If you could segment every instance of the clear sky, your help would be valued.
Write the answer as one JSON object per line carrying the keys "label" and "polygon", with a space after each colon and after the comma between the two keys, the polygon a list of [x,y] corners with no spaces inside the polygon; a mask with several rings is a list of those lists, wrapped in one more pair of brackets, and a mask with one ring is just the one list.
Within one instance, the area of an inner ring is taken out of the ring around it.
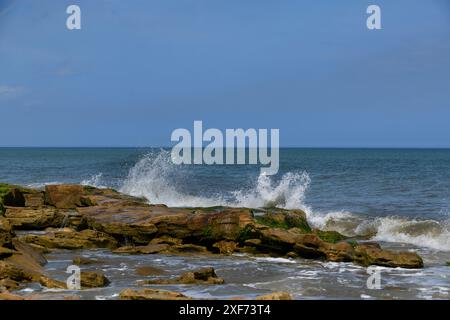
{"label": "clear sky", "polygon": [[[281,146],[320,147],[450,147],[450,0],[345,0],[282,0],[69,0],[0,0],[0,146],[170,146],[170,133],[177,128],[192,128],[194,120],[202,120],[206,128],[279,128]],[[366,28],[366,9],[369,4],[378,4],[382,10],[382,30],[370,31]],[[66,6],[78,4],[82,11],[82,30],[70,31],[66,29]]]}

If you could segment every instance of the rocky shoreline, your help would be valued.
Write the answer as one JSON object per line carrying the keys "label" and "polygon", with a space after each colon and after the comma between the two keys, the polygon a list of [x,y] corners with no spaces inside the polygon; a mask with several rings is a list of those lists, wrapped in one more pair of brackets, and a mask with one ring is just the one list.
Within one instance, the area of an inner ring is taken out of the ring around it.
{"label": "rocky shoreline", "polygon": [[[57,249],[71,250],[104,248],[116,254],[127,255],[169,254],[174,255],[228,255],[239,253],[261,256],[317,259],[336,262],[350,262],[364,266],[376,265],[386,267],[423,268],[422,258],[414,252],[396,252],[382,249],[379,244],[346,237],[334,231],[322,231],[311,228],[303,211],[274,208],[255,209],[222,207],[200,208],[170,208],[164,205],[148,204],[145,199],[128,196],[111,189],[100,189],[78,185],[50,185],[41,190],[5,184],[0,184],[0,299],[24,299],[13,291],[34,282],[48,288],[66,289],[66,284],[52,278],[51,274],[45,273],[43,267],[46,263],[45,255]],[[200,270],[188,270],[177,278],[170,274],[163,278],[153,279],[143,278],[141,285],[184,283],[195,284],[220,284],[228,281],[217,276],[212,268],[206,267]],[[145,287],[141,290],[126,289],[121,292],[120,299],[190,299],[184,294]],[[100,272],[81,272],[81,288],[108,286],[109,280]],[[280,292],[259,298],[264,299],[290,299],[289,294]],[[73,263],[79,265],[90,263],[87,259],[76,258]],[[142,270],[143,274],[150,275],[149,271]],[[45,295],[37,298],[45,299]]]}

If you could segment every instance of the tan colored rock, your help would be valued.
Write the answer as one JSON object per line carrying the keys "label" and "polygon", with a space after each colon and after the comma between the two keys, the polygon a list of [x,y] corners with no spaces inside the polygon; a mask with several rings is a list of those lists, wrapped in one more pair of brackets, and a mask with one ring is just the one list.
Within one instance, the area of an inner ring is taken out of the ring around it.
{"label": "tan colored rock", "polygon": [[164,236],[179,239],[192,239],[210,241],[231,240],[236,241],[246,225],[252,222],[252,215],[250,210],[229,208],[218,211],[207,211],[178,208],[169,208],[159,205],[150,205],[117,199],[98,206],[82,208],[77,209],[86,219],[88,225],[92,228],[130,240],[136,244],[146,244],[154,238]]}
{"label": "tan colored rock", "polygon": [[45,202],[49,205],[53,206],[60,209],[73,209],[83,205],[81,198],[84,194],[84,187],[80,185],[47,185],[45,188]]}
{"label": "tan colored rock", "polygon": [[326,256],[327,260],[337,262],[349,262],[353,261],[354,257],[354,249],[351,244],[350,244],[346,242],[338,242],[340,243],[332,244],[328,244],[324,245],[324,252]]}
{"label": "tan colored rock", "polygon": [[164,251],[169,249],[169,245],[165,244],[150,244],[146,246],[126,246],[120,247],[113,251],[114,253],[123,254],[153,254],[160,253]]}
{"label": "tan colored rock", "polygon": [[168,236],[163,236],[161,237],[152,239],[150,242],[150,244],[163,244],[174,245],[178,245],[182,244],[182,240]]}
{"label": "tan colored rock", "polygon": [[44,193],[42,192],[34,192],[32,193],[27,193],[23,194],[24,200],[24,206],[27,207],[36,208],[43,207],[44,205]]}
{"label": "tan colored rock", "polygon": [[103,273],[103,272],[98,271],[94,272],[86,272],[82,271],[81,274],[81,287],[84,288],[106,287],[110,282]]}
{"label": "tan colored rock", "polygon": [[4,246],[5,247],[10,247],[12,238],[14,235],[12,228],[8,220],[0,215],[0,247]]}
{"label": "tan colored rock", "polygon": [[51,207],[43,208],[28,208],[12,207],[8,207],[5,212],[5,216],[11,225],[14,229],[29,230],[37,230],[44,229],[50,227],[60,227],[64,220],[64,215],[57,209]]}
{"label": "tan colored rock", "polygon": [[315,235],[311,234],[307,234],[303,235],[299,235],[294,246],[294,252],[298,254],[300,257],[307,258],[325,258],[326,256],[324,249],[326,246],[325,242]]}
{"label": "tan colored rock", "polygon": [[3,259],[10,256],[15,253],[15,251],[11,249],[2,247],[0,247],[0,259]]}
{"label": "tan colored rock", "polygon": [[0,279],[8,279],[13,280],[19,282],[26,281],[30,281],[32,280],[32,276],[24,271],[13,264],[5,261],[4,260],[0,260]]}
{"label": "tan colored rock", "polygon": [[48,232],[43,235],[28,234],[20,237],[21,241],[45,247],[51,249],[79,249],[102,248],[108,248],[112,249],[117,247],[117,241],[109,235],[98,231],[90,230],[84,230],[79,232],[65,229],[61,231]]}
{"label": "tan colored rock", "polygon": [[273,252],[286,253],[292,251],[298,240],[301,236],[295,233],[289,232],[288,230],[273,228],[264,227],[258,229],[261,241],[261,244],[257,247],[264,248],[269,251]]}
{"label": "tan colored rock", "polygon": [[135,272],[137,273],[135,274],[142,276],[161,275],[166,273],[165,271],[159,268],[151,266],[140,266],[142,267],[137,267]]}
{"label": "tan colored rock", "polygon": [[176,278],[170,279],[165,279],[145,280],[137,282],[140,284],[198,284],[202,285],[211,284],[215,284],[215,285],[224,283],[223,279],[217,276],[213,268],[209,267],[201,269],[187,272],[186,272]]}
{"label": "tan colored rock", "polygon": [[6,258],[2,261],[7,265],[3,265],[3,271],[6,272],[6,276],[0,276],[0,278],[9,278],[20,282],[25,281],[37,281],[41,275],[43,270],[43,266],[47,262],[44,256],[39,252],[30,246],[22,242],[14,238],[12,242],[16,253]]}
{"label": "tan colored rock", "polygon": [[179,245],[170,246],[165,250],[161,251],[161,253],[172,254],[181,254],[181,255],[185,254],[189,255],[190,254],[207,254],[209,253],[206,247],[192,244],[183,244]]}
{"label": "tan colored rock", "polygon": [[2,291],[15,290],[19,288],[20,283],[14,280],[12,280],[8,278],[3,278],[5,279],[0,280],[0,292]]}
{"label": "tan colored rock", "polygon": [[154,236],[157,230],[154,224],[147,220],[150,215],[149,206],[142,203],[134,203],[131,205],[128,200],[121,201],[117,200],[107,205],[82,208],[77,209],[80,214],[84,217],[88,226],[95,229],[125,240],[129,240],[136,244],[147,244]]}
{"label": "tan colored rock", "polygon": [[41,276],[39,280],[39,283],[43,286],[48,287],[46,288],[63,289],[67,289],[67,284],[63,282],[56,280],[50,278],[46,276]]}
{"label": "tan colored rock", "polygon": [[288,293],[284,292],[276,292],[265,295],[259,296],[254,299],[258,300],[292,300],[292,296]]}
{"label": "tan colored rock", "polygon": [[416,268],[423,268],[423,261],[420,256],[413,252],[395,252],[388,250],[384,250],[379,247],[379,245],[373,245],[359,244],[355,249],[354,258],[353,260],[358,263],[365,266],[374,265],[389,267]]}
{"label": "tan colored rock", "polygon": [[216,248],[220,254],[231,254],[236,251],[237,247],[238,246],[236,242],[232,241],[230,241],[222,240],[213,244],[213,248]]}
{"label": "tan colored rock", "polygon": [[71,261],[76,265],[86,265],[98,263],[98,261],[96,260],[83,257],[76,257]]}
{"label": "tan colored rock", "polygon": [[152,289],[134,290],[130,289],[126,289],[121,292],[119,296],[121,300],[190,300],[192,299],[178,292],[162,290]]}
{"label": "tan colored rock", "polygon": [[254,246],[256,247],[261,245],[261,240],[259,239],[248,239],[246,240],[245,240],[244,244],[247,246]]}
{"label": "tan colored rock", "polygon": [[18,295],[12,294],[7,291],[5,292],[0,292],[0,300],[26,300],[25,298]]}

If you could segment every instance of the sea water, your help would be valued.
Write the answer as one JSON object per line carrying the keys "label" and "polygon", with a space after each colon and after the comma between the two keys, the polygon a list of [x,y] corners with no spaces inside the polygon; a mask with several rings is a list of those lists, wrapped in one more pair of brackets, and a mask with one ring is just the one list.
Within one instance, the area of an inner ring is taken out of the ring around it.
{"label": "sea water", "polygon": [[[276,176],[265,176],[256,165],[175,165],[171,162],[170,149],[156,148],[0,148],[0,181],[37,187],[57,183],[79,183],[101,187],[112,187],[131,195],[146,197],[150,203],[161,203],[171,206],[193,207],[219,205],[253,207],[275,206],[291,209],[301,209],[306,212],[309,222],[315,227],[342,232],[347,235],[371,235],[372,239],[380,241],[385,248],[416,251],[425,258],[424,270],[385,269],[383,281],[388,290],[360,293],[368,275],[362,268],[346,264],[334,264],[301,260],[290,263],[272,260],[262,261],[247,257],[219,259],[224,273],[232,277],[230,269],[241,263],[256,268],[251,276],[237,275],[234,283],[249,295],[274,287],[304,298],[332,297],[365,298],[379,297],[418,298],[447,298],[450,290],[450,267],[444,266],[450,259],[450,149],[311,149],[289,148],[280,149],[280,170]],[[203,294],[223,297],[233,293],[222,288],[191,293],[199,296]],[[190,264],[205,264],[192,257]],[[323,285],[308,287],[307,283],[317,284],[318,278]],[[116,289],[106,295],[116,296]]]}

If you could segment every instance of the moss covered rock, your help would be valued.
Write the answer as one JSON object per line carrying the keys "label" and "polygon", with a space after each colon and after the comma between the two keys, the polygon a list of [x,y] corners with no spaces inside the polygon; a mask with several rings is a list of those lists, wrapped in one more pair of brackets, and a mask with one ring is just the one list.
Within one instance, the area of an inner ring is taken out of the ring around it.
{"label": "moss covered rock", "polygon": [[272,228],[278,228],[285,229],[298,228],[303,233],[308,233],[312,231],[307,221],[306,215],[304,211],[298,210],[287,210],[275,208],[276,209],[267,209],[266,213],[258,215],[255,218],[256,222]]}
{"label": "moss covered rock", "polygon": [[336,231],[328,231],[314,230],[314,234],[315,234],[322,240],[329,243],[336,243],[343,240],[347,239],[347,237],[343,235]]}

